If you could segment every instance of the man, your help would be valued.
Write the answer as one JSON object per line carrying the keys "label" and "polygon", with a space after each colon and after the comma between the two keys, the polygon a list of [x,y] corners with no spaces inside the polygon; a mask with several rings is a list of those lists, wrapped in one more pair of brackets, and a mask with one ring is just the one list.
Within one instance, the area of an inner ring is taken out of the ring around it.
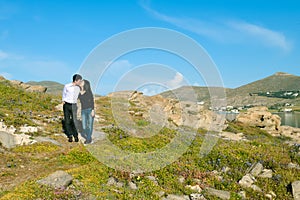
{"label": "man", "polygon": [[76,105],[78,97],[80,92],[80,88],[79,85],[80,85],[82,80],[82,76],[78,74],[74,74],[76,75],[73,75],[73,82],[65,85],[63,91],[62,96],[65,125],[65,132],[68,138],[68,141],[71,142],[73,141],[73,136],[76,143],[77,142],[78,142],[77,119],[77,105]]}

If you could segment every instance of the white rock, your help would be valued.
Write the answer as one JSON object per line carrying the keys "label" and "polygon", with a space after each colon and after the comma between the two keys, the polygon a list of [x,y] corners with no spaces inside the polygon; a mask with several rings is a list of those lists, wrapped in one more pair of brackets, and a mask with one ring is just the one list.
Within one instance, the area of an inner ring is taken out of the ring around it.
{"label": "white rock", "polygon": [[264,178],[272,178],[273,174],[271,169],[264,169],[260,175],[258,175],[259,177]]}
{"label": "white rock", "polygon": [[189,185],[186,185],[185,187],[195,192],[200,193],[202,192],[202,190],[200,186],[198,185],[193,186]]}
{"label": "white rock", "polygon": [[300,200],[300,181],[294,181],[292,184],[292,188],[294,200]]}
{"label": "white rock", "polygon": [[246,174],[239,182],[239,183],[242,187],[246,187],[247,188],[251,187],[251,186],[255,181],[256,183],[256,180],[253,175],[249,174]]}

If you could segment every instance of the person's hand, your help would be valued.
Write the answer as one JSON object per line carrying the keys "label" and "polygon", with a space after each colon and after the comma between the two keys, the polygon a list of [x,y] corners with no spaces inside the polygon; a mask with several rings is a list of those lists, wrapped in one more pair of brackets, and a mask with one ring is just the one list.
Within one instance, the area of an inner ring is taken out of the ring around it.
{"label": "person's hand", "polygon": [[91,116],[94,117],[95,117],[95,113],[94,108],[91,113]]}

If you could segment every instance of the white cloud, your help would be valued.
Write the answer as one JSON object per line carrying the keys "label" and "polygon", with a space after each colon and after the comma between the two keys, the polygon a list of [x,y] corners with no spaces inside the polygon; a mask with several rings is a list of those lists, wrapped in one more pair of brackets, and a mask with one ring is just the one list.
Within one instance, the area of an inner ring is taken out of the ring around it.
{"label": "white cloud", "polygon": [[210,20],[202,21],[197,19],[183,18],[179,18],[166,15],[159,12],[153,9],[149,6],[149,2],[141,1],[141,6],[149,13],[153,16],[158,19],[174,25],[180,28],[190,31],[199,35],[207,37],[218,41],[236,43],[237,41],[241,42],[246,43],[259,40],[259,42],[264,41],[261,43],[267,46],[277,47],[286,51],[291,50],[291,44],[283,34],[273,30],[264,27],[249,23],[243,22],[227,22],[223,20],[217,21]]}
{"label": "white cloud", "polygon": [[184,78],[182,74],[178,72],[177,71],[173,79],[167,82],[166,84],[170,89],[174,89],[184,85]]}
{"label": "white cloud", "polygon": [[141,91],[144,95],[151,96],[156,95],[165,91],[166,89],[162,87],[155,87],[147,86],[143,88],[142,87]]}
{"label": "white cloud", "polygon": [[278,47],[285,50],[290,50],[291,46],[284,35],[281,33],[268,29],[264,27],[253,24],[248,23],[244,22],[232,22],[228,24],[233,28],[245,34],[248,34],[259,39],[265,43],[266,45]]}

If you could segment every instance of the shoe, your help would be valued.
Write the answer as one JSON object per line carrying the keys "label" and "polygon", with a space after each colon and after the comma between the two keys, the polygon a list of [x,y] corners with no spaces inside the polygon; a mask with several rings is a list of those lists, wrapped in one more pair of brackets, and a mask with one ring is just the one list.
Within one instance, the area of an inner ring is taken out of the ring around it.
{"label": "shoe", "polygon": [[73,142],[72,137],[69,137],[68,140],[68,142]]}
{"label": "shoe", "polygon": [[78,143],[79,139],[78,137],[74,137],[76,143],[77,141]]}
{"label": "shoe", "polygon": [[89,144],[93,141],[90,140],[87,140],[83,143],[85,144]]}

